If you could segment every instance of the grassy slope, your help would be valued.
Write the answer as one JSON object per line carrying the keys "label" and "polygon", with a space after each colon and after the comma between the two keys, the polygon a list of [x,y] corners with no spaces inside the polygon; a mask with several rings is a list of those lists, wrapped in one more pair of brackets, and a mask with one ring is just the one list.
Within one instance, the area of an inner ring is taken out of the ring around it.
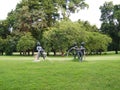
{"label": "grassy slope", "polygon": [[[63,58],[58,57],[54,58],[55,57],[48,57],[46,62],[33,62],[34,57],[30,57],[10,56],[0,56],[0,90],[119,90],[120,88],[120,56],[118,55],[105,55],[103,56],[90,56],[86,57],[86,61],[85,61],[82,63],[77,62],[73,62],[71,57],[61,57]],[[61,60],[67,60],[65,61],[59,61]]]}

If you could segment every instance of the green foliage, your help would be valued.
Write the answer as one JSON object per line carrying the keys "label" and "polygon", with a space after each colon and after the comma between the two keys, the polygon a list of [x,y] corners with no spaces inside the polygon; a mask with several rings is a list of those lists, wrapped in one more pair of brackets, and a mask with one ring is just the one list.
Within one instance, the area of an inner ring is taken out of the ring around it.
{"label": "green foliage", "polygon": [[52,51],[52,49],[57,51],[61,51],[65,52],[68,48],[69,47],[71,46],[76,42],[80,43],[81,41],[85,40],[85,36],[83,34],[87,33],[86,32],[80,28],[79,29],[79,25],[70,21],[64,21],[60,22],[57,26],[56,24],[56,27],[52,28],[44,33],[43,38],[43,40],[47,48],[48,46]]}
{"label": "green foliage", "polygon": [[107,23],[113,20],[112,14],[114,10],[114,7],[113,2],[105,2],[103,6],[100,6],[101,14],[102,12],[100,20]]}
{"label": "green foliage", "polygon": [[[64,0],[23,0],[18,4],[17,5],[15,10],[10,12],[8,15],[7,19],[9,23],[9,25],[11,25],[15,31],[16,30],[17,30],[21,32],[31,32],[34,38],[35,38],[40,41],[41,41],[42,37],[42,35],[45,29],[48,27],[54,26],[57,20],[60,20],[60,15],[59,10],[62,10],[61,14],[65,17],[63,18],[68,17],[64,14],[66,14],[66,3],[68,3]],[[71,5],[69,5],[70,9],[69,7],[69,12],[75,12],[75,10],[79,8],[83,9],[83,8],[87,7],[87,5],[84,0],[79,0],[81,1],[75,0],[73,0],[69,2],[73,3],[71,7]]]}
{"label": "green foliage", "polygon": [[[108,45],[111,41],[111,40],[109,37],[98,32],[98,30],[96,26],[91,26],[89,22],[85,21],[86,22],[80,21],[76,22],[72,22],[68,19],[70,14],[75,12],[81,9],[88,7],[88,6],[85,2],[85,0],[69,0],[69,2],[68,2],[65,0],[22,0],[18,5],[17,3],[16,9],[11,11],[8,15],[7,19],[4,23],[4,24],[5,25],[1,24],[0,33],[1,31],[0,36],[4,36],[4,34],[6,35],[5,39],[7,36],[9,34],[4,32],[8,31],[8,28],[12,27],[13,29],[14,30],[10,33],[11,37],[9,36],[10,37],[6,39],[6,45],[8,45],[8,47],[6,47],[6,52],[10,53],[17,49],[18,51],[22,51],[25,52],[30,50],[34,48],[35,44],[35,39],[41,42],[41,43],[46,50],[46,51],[61,52],[66,52],[67,49],[75,43],[77,43],[79,46],[82,41],[83,41],[86,43],[86,47],[88,51],[97,50],[99,49],[106,50]],[[117,13],[115,17],[119,17],[119,12],[115,12]],[[64,16],[63,17],[61,21],[60,15]],[[21,33],[28,33],[22,36]],[[26,32],[30,32],[32,34],[30,35],[29,33]],[[106,38],[106,41],[103,39]],[[61,12],[61,13],[59,12],[60,10]],[[117,34],[120,35],[120,33]],[[116,9],[118,8],[117,6]],[[59,20],[59,24],[58,22]]]}
{"label": "green foliage", "polygon": [[4,42],[4,41],[0,36],[0,50],[3,50]]}
{"label": "green foliage", "polygon": [[5,40],[0,37],[0,54],[1,52],[3,56],[3,53],[5,50],[4,51],[5,47]]}
{"label": "green foliage", "polygon": [[0,21],[0,37],[4,38],[4,39],[8,37],[6,36],[10,34],[9,29],[8,23],[7,20],[2,20],[4,21]]}
{"label": "green foliage", "polygon": [[78,23],[82,24],[83,28],[85,28],[86,31],[93,32],[98,32],[98,28],[94,25],[93,26],[87,21],[83,21],[85,22],[78,20]]}
{"label": "green foliage", "polygon": [[120,30],[120,5],[113,5],[113,3],[111,2],[105,2],[103,6],[100,7],[100,9],[102,14],[101,15],[101,19],[102,23],[101,30],[103,33],[108,34],[112,39],[112,41],[111,48],[112,46],[111,50],[115,50],[116,55],[118,52],[119,49],[120,51],[120,34],[119,36]]}
{"label": "green foliage", "polygon": [[47,51],[52,51],[50,50],[59,51],[65,52],[69,47],[73,46],[74,43],[78,43],[76,44],[80,45],[80,43],[84,41],[86,43],[85,47],[86,46],[87,51],[91,52],[93,49],[96,53],[97,50],[101,50],[103,51],[107,50],[107,48],[109,44],[110,42],[111,44],[111,38],[103,34],[99,33],[95,27],[93,26],[88,25],[90,24],[86,24],[86,25],[84,28],[85,23],[79,21],[79,22],[64,21],[60,22],[60,23],[56,25],[57,26],[49,29],[51,30],[46,31],[43,36],[43,39],[44,45]]}
{"label": "green foliage", "polygon": [[20,51],[25,51],[34,49],[35,45],[35,40],[31,35],[30,33],[27,33],[23,36],[22,36],[18,42],[17,46],[17,50]]}
{"label": "green foliage", "polygon": [[5,54],[8,55],[12,55],[14,50],[15,50],[16,42],[15,43],[15,38],[11,37],[12,36],[7,36],[7,38],[5,40],[5,48],[4,46],[5,50]]}
{"label": "green foliage", "polygon": [[108,46],[112,41],[113,40],[109,37],[103,34],[96,32],[89,32],[89,35],[88,42],[86,42],[86,47],[88,50],[89,51],[93,51],[91,50],[96,51],[100,51],[98,50],[106,51]]}

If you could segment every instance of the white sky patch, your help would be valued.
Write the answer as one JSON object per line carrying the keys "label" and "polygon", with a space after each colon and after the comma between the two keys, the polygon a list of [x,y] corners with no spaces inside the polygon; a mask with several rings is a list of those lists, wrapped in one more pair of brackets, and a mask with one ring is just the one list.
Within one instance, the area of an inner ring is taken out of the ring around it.
{"label": "white sky patch", "polygon": [[101,14],[99,7],[103,5],[105,1],[107,2],[112,1],[114,5],[115,4],[120,4],[120,0],[86,0],[86,4],[87,2],[89,4],[89,8],[87,9],[82,10],[78,13],[72,14],[70,17],[72,21],[78,21],[76,20],[80,19],[84,21],[89,21],[91,25],[96,25],[99,29],[101,25],[100,19],[99,21]]}
{"label": "white sky patch", "polygon": [[18,3],[22,0],[0,0],[0,20],[2,20],[6,19],[8,13],[13,9],[15,9],[15,8],[17,4]]}

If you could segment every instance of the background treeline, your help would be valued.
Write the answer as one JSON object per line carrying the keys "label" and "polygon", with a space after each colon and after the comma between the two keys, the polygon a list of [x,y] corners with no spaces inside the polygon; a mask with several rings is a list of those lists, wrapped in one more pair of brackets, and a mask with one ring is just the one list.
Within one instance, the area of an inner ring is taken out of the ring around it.
{"label": "background treeline", "polygon": [[[84,0],[71,0],[66,2],[66,0],[22,0],[18,5],[17,3],[16,9],[11,11],[6,19],[7,20],[0,21],[0,51],[3,56],[4,51],[6,55],[12,55],[14,51],[19,51],[21,56],[22,55],[30,55],[31,51],[33,56],[35,49],[36,51],[36,43],[39,41],[47,53],[49,54],[49,52],[54,52],[54,55],[56,55],[56,52],[60,52],[62,56],[63,55],[64,55],[69,48],[75,43],[79,45],[81,44],[80,43],[84,41],[87,53],[88,54],[101,54],[102,51],[104,51],[108,50],[108,45],[110,50],[116,50],[116,49],[113,48],[113,42],[116,43],[117,44],[109,33],[105,33],[104,31],[105,31],[107,27],[102,25],[101,30],[98,30],[97,26],[92,25],[91,26],[89,22],[79,20],[75,22],[72,22],[69,18],[70,14],[85,8],[89,8],[88,7]],[[106,7],[105,6],[101,6],[101,10],[102,12],[102,7]],[[112,30],[116,30],[118,28],[113,27],[116,29],[112,29]],[[117,51],[119,50],[119,47],[117,47]],[[101,20],[103,20],[102,17],[101,15]],[[103,23],[105,23],[104,20]]]}

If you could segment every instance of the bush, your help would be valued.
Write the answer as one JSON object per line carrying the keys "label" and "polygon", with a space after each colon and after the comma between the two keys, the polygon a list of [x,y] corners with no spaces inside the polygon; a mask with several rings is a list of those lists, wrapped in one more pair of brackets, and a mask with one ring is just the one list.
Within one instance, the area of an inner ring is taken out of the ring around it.
{"label": "bush", "polygon": [[12,55],[15,47],[16,47],[16,43],[13,37],[9,36],[5,39],[5,54],[8,55]]}
{"label": "bush", "polygon": [[3,44],[5,44],[4,39],[3,40],[0,36],[0,52],[3,56],[4,48],[5,45]]}
{"label": "bush", "polygon": [[33,50],[35,46],[35,40],[32,36],[31,33],[27,33],[23,36],[22,36],[18,42],[17,46],[17,50],[20,51],[26,52],[27,51]]}

